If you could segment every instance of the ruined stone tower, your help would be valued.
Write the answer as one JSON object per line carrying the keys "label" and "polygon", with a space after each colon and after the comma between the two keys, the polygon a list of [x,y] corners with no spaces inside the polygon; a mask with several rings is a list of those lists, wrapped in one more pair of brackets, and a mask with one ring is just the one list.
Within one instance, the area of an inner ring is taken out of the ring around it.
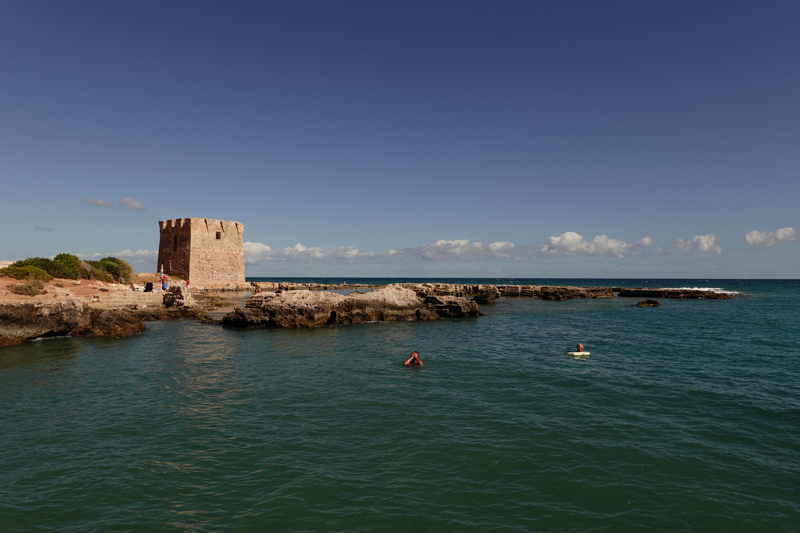
{"label": "ruined stone tower", "polygon": [[238,222],[201,218],[182,218],[163,221],[159,221],[160,237],[157,268],[166,274],[189,280],[194,287],[216,287],[232,284],[245,284],[243,245],[243,225]]}

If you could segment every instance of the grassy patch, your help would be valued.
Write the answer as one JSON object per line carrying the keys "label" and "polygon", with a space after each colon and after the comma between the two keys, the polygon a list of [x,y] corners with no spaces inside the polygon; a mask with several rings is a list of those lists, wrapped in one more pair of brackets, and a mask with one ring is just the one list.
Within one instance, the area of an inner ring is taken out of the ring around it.
{"label": "grassy patch", "polygon": [[44,285],[43,281],[32,279],[23,284],[19,284],[11,286],[10,289],[13,293],[23,295],[31,296],[35,296],[39,294]]}

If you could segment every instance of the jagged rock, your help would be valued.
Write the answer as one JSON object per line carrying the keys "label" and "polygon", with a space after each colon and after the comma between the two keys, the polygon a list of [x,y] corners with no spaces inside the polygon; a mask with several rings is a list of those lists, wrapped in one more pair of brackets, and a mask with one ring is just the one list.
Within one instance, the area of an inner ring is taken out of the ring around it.
{"label": "jagged rock", "polygon": [[732,295],[725,293],[719,293],[711,291],[683,289],[635,288],[621,288],[619,292],[619,297],[632,297],[682,299],[731,299]]}
{"label": "jagged rock", "polygon": [[143,321],[124,309],[111,309],[107,310],[90,308],[83,315],[77,327],[70,332],[71,336],[88,337],[109,337],[126,338],[141,333],[147,329]]}
{"label": "jagged rock", "polygon": [[660,301],[656,300],[652,300],[646,299],[648,300],[640,300],[637,305],[639,307],[656,307],[660,306]]}
{"label": "jagged rock", "polygon": [[501,297],[501,294],[497,287],[493,285],[484,285],[486,286],[481,286],[475,294],[472,300],[479,304],[494,304],[497,298]]}
{"label": "jagged rock", "polygon": [[[221,323],[225,325],[242,328],[262,328],[270,325],[270,317],[263,310],[256,308],[237,308],[222,318]],[[207,316],[202,319],[204,323],[214,323],[213,318]]]}
{"label": "jagged rock", "polygon": [[516,285],[506,285],[498,287],[498,289],[503,297],[516,297],[520,296],[520,292],[521,290],[520,286]]}
{"label": "jagged rock", "polygon": [[417,318],[417,311],[423,302],[414,291],[398,285],[390,285],[386,287],[362,294],[351,293],[338,306],[336,310],[335,323],[340,325],[379,321],[402,320],[409,320]]}
{"label": "jagged rock", "polygon": [[246,304],[245,309],[237,309],[225,316],[222,320],[223,325],[252,328],[257,327],[275,326],[280,327],[311,327],[334,323],[336,316],[336,308],[346,298],[342,295],[334,293],[303,290],[284,291],[280,294],[264,293],[252,296]]}
{"label": "jagged rock", "polygon": [[440,318],[458,318],[470,316],[475,317],[481,314],[479,310],[478,305],[475,301],[467,301],[464,297],[448,296],[430,296],[424,300],[424,304],[432,306]]}
{"label": "jagged rock", "polygon": [[41,337],[66,335],[78,325],[83,314],[87,307],[81,299],[59,301],[13,303],[0,304],[0,346],[8,346],[22,343],[26,340]]}
{"label": "jagged rock", "polygon": [[439,320],[440,317],[436,309],[433,305],[428,304],[424,304],[416,310],[415,315],[418,321],[430,321]]}
{"label": "jagged rock", "polygon": [[163,304],[166,308],[179,307],[192,307],[196,306],[196,303],[189,291],[183,284],[172,284],[163,295]]}
{"label": "jagged rock", "polygon": [[279,294],[269,293],[257,294],[248,299],[245,308],[236,309],[222,319],[222,324],[236,327],[255,328],[271,326],[282,327],[310,327],[324,325],[343,325],[379,321],[404,320],[437,320],[441,317],[479,316],[478,304],[472,301],[467,302],[464,297],[448,296],[433,296],[423,301],[415,291],[399,284],[395,284],[367,293],[354,292],[345,297],[336,293],[295,290]]}

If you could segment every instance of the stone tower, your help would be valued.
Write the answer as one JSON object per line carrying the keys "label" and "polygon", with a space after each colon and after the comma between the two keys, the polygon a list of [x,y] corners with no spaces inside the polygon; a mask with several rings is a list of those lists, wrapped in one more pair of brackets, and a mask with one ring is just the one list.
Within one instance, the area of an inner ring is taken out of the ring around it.
{"label": "stone tower", "polygon": [[163,221],[159,221],[160,237],[157,268],[166,274],[189,280],[194,287],[218,287],[230,284],[245,284],[243,245],[243,225],[238,222],[201,218],[182,218]]}

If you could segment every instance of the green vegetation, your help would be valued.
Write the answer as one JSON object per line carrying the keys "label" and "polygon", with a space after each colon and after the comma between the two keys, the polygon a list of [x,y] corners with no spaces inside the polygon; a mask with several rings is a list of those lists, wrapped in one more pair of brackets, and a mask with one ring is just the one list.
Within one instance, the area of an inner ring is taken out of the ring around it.
{"label": "green vegetation", "polygon": [[91,268],[92,277],[101,281],[114,282],[116,281],[128,284],[131,282],[131,277],[133,273],[133,269],[126,261],[113,257],[108,257],[95,261],[86,261]]}
{"label": "green vegetation", "polygon": [[54,279],[46,271],[36,266],[31,265],[17,266],[15,264],[0,270],[0,276],[12,277],[18,280],[29,279],[45,282]]}
{"label": "green vegetation", "polygon": [[82,278],[86,279],[90,278],[88,270],[77,256],[70,254],[63,253],[56,256],[53,260],[54,271],[50,274],[57,278],[78,279]]}
{"label": "green vegetation", "polygon": [[12,277],[18,279],[49,281],[53,278],[80,279],[96,279],[107,282],[130,283],[133,270],[130,264],[123,260],[113,257],[106,257],[96,261],[82,261],[75,255],[63,253],[52,259],[39,257],[29,258],[14,263],[8,267],[0,270],[0,276]]}
{"label": "green vegetation", "polygon": [[44,284],[41,280],[31,279],[23,284],[19,284],[11,286],[10,289],[13,293],[30,296],[35,296],[39,294],[44,285]]}

